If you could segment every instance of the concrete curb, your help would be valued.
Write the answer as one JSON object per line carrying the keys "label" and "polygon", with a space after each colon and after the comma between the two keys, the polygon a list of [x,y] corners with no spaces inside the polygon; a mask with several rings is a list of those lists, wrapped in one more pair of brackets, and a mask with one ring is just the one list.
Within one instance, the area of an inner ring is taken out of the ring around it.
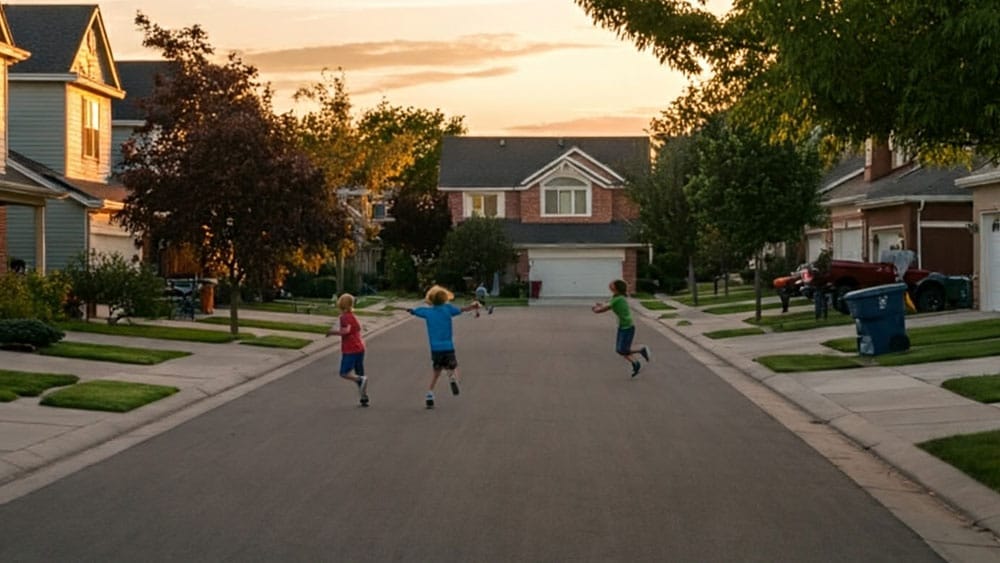
{"label": "concrete curb", "polygon": [[660,333],[675,341],[681,338],[703,351],[769,388],[819,421],[827,424],[862,448],[873,453],[882,460],[922,486],[968,518],[976,525],[1000,536],[1000,495],[948,464],[806,387],[786,374],[776,374],[747,358],[707,344],[704,336],[687,334],[667,324],[640,308],[646,321],[654,325]]}

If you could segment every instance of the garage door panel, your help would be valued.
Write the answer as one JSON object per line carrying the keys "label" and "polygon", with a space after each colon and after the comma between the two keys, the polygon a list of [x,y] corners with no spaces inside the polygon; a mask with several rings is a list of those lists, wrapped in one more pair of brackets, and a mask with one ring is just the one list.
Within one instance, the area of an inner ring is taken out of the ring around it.
{"label": "garage door panel", "polygon": [[622,260],[613,258],[535,258],[531,268],[531,280],[542,281],[541,297],[595,297],[604,296],[609,293],[608,286],[611,281],[622,277]]}

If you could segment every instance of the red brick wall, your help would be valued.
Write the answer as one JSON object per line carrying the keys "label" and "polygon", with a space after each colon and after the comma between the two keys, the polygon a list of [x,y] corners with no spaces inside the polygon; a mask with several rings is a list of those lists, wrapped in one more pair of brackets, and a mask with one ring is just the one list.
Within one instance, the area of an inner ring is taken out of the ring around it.
{"label": "red brick wall", "polygon": [[613,220],[617,221],[634,219],[638,218],[639,210],[638,205],[630,198],[625,190],[620,189],[613,191]]}
{"label": "red brick wall", "polygon": [[528,250],[522,250],[518,252],[515,267],[515,273],[518,279],[522,281],[527,281],[529,273],[529,265]]}
{"label": "red brick wall", "polygon": [[6,236],[7,224],[6,207],[0,203],[0,274],[3,274],[7,272],[8,260]]}
{"label": "red brick wall", "polygon": [[638,249],[632,248],[625,249],[625,260],[623,264],[623,280],[627,282],[629,288],[631,293],[636,292],[637,274]]}
{"label": "red brick wall", "polygon": [[509,191],[504,193],[505,208],[504,211],[506,219],[517,219],[521,217],[521,198],[522,192],[518,191]]}
{"label": "red brick wall", "polygon": [[591,200],[592,209],[589,217],[542,217],[541,186],[536,184],[529,189],[520,192],[520,215],[522,222],[529,223],[607,223],[611,221],[614,214],[614,191],[593,186]]}
{"label": "red brick wall", "polygon": [[463,192],[448,192],[448,203],[452,218],[453,224],[458,224],[463,218]]}

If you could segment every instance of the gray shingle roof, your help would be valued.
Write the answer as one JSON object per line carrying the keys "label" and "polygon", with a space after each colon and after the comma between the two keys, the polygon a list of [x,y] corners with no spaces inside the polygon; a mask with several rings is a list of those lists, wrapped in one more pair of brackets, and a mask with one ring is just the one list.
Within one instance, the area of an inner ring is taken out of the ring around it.
{"label": "gray shingle roof", "polygon": [[11,74],[34,73],[65,73],[70,71],[72,63],[82,42],[92,16],[97,9],[96,5],[8,5],[4,8],[13,35],[18,46],[30,52],[32,57],[10,68]]}
{"label": "gray shingle roof", "polygon": [[438,186],[445,188],[494,188],[518,186],[524,179],[575,147],[621,175],[646,173],[649,169],[650,145],[648,137],[473,137],[456,136],[444,138]]}
{"label": "gray shingle roof", "polygon": [[503,224],[505,234],[513,244],[519,246],[537,244],[572,244],[613,245],[630,243],[629,226],[626,222],[616,222],[601,224],[563,224],[541,223],[524,223],[513,220],[506,220]]}
{"label": "gray shingle roof", "polygon": [[141,60],[137,61],[117,61],[117,66],[122,89],[126,91],[126,98],[122,100],[112,100],[112,118],[116,120],[145,120],[145,113],[138,104],[141,100],[150,96],[154,89],[157,74],[167,74],[173,62],[160,60]]}
{"label": "gray shingle roof", "polygon": [[94,195],[60,174],[42,164],[15,151],[11,150],[8,157],[12,161],[16,162],[42,177],[46,180],[56,185],[61,189],[78,194],[92,203],[98,203],[98,200],[105,199],[101,196]]}
{"label": "gray shingle roof", "polygon": [[859,171],[863,171],[865,164],[865,157],[862,155],[850,155],[840,160],[823,173],[820,185],[822,189],[826,188],[833,183],[842,180],[848,175]]}
{"label": "gray shingle roof", "polygon": [[970,170],[964,166],[944,168],[918,165],[914,164],[899,168],[888,175],[871,182],[865,182],[862,174],[824,194],[825,201],[856,197],[860,203],[891,199],[952,196],[968,198],[971,202],[971,194],[966,190],[955,185],[955,180],[970,175]]}

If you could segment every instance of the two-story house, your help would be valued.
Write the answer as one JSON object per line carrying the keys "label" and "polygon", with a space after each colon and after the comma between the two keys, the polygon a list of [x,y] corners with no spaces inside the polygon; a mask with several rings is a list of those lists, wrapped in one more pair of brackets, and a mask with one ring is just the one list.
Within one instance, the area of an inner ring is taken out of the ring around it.
{"label": "two-story house", "polygon": [[[133,237],[111,221],[112,215],[122,208],[125,192],[123,186],[108,182],[112,171],[111,100],[124,98],[99,8],[95,5],[16,5],[5,7],[9,23],[20,44],[33,53],[31,58],[10,70],[10,148],[25,160],[24,164],[67,196],[46,206],[44,223],[46,269],[60,269],[81,252],[95,250],[134,256],[139,253]],[[36,268],[43,265],[30,236],[40,229],[34,214],[24,207],[11,206],[7,214],[7,235],[9,251]]]}
{"label": "two-story house", "polygon": [[650,168],[651,149],[648,137],[455,137],[445,137],[443,144],[438,189],[448,193],[450,208],[455,225],[475,214],[504,220],[505,232],[518,251],[517,261],[507,273],[507,278],[532,282],[540,290],[539,297],[598,297],[607,295],[609,282],[624,278],[634,289],[637,273],[638,253],[644,245],[629,241],[628,223],[638,216],[638,209],[624,191],[627,177],[647,174]]}
{"label": "two-story house", "polygon": [[[8,67],[28,59],[31,54],[16,45],[3,8],[0,5],[0,275],[8,270],[9,261],[13,258],[8,251],[6,232],[7,218],[7,209],[11,206],[23,206],[31,213],[38,224],[44,226],[45,215],[44,210],[48,200],[59,196],[59,194],[37,183],[8,162]],[[34,246],[35,251],[44,256],[44,230],[33,233],[31,242]]]}
{"label": "two-story house", "polygon": [[973,289],[975,301],[982,311],[1000,312],[1000,169],[993,165],[986,165],[970,175],[955,181],[958,186],[971,192],[973,196],[973,214],[969,226],[972,233],[974,262]]}
{"label": "two-story house", "polygon": [[867,144],[866,154],[847,157],[827,173],[822,186],[822,205],[830,211],[830,225],[807,229],[807,261],[815,260],[821,249],[830,248],[833,258],[874,262],[879,261],[883,250],[912,249],[918,258],[915,266],[951,275],[970,275],[973,269],[972,242],[968,224],[972,217],[972,197],[968,191],[955,186],[955,180],[971,174],[965,166],[942,168],[921,165],[910,156],[885,144]]}

